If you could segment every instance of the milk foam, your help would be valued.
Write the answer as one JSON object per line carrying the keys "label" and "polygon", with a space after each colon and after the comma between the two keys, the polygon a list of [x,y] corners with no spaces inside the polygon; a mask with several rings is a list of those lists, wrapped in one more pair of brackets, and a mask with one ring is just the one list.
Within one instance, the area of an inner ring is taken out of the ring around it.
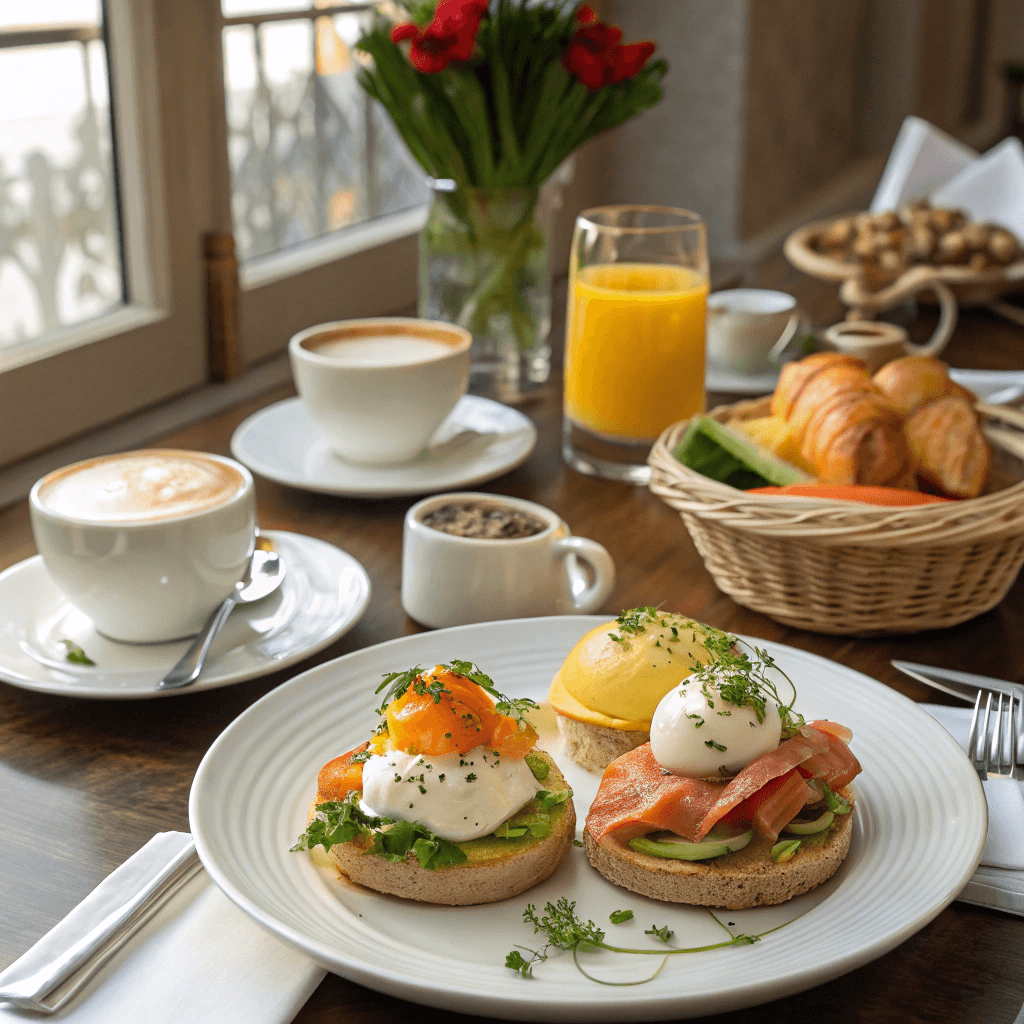
{"label": "milk foam", "polygon": [[452,352],[452,347],[444,343],[412,335],[384,335],[380,336],[360,336],[343,339],[333,339],[310,348],[316,354],[328,357],[340,365],[356,367],[377,367],[410,365],[434,360]]}
{"label": "milk foam", "polygon": [[44,508],[56,514],[99,522],[136,522],[171,518],[208,509],[227,502],[244,487],[244,477],[232,467],[197,454],[153,450],[106,457],[59,471],[39,489],[39,498]]}

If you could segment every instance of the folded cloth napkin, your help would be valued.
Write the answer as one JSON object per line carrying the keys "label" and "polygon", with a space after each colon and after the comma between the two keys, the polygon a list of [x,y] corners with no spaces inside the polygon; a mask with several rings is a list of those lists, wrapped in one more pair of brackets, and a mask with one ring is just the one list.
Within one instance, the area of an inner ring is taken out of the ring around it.
{"label": "folded cloth napkin", "polygon": [[[983,783],[989,814],[989,826],[980,866],[959,897],[966,902],[994,907],[1024,916],[1024,783],[1006,778],[992,778]],[[972,709],[922,703],[922,708],[934,717],[966,751]]]}
{"label": "folded cloth napkin", "polygon": [[[147,1024],[179,1024],[183,1021],[225,1024],[286,1024],[292,1020],[327,972],[262,929],[223,895],[203,870],[192,875],[84,986],[81,992],[49,1017],[0,1001],[0,1024],[47,1020],[79,1024],[106,1024],[113,1021],[145,1020]],[[22,957],[0,975],[0,990],[23,980],[84,935],[138,888],[147,857],[151,866],[155,852],[167,858],[187,848],[191,838],[186,833],[161,833],[107,878],[84,901]]]}

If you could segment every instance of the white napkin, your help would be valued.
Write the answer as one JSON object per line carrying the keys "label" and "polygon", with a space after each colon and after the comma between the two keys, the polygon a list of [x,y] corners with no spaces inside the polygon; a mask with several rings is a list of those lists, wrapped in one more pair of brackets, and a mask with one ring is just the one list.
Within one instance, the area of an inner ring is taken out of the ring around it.
{"label": "white napkin", "polygon": [[871,212],[894,210],[904,203],[926,197],[967,166],[979,154],[965,145],[921,118],[909,115],[904,121],[893,146],[870,207]]}
{"label": "white napkin", "polygon": [[326,970],[265,931],[225,897],[202,870],[155,914],[66,1007],[47,1017],[0,1002],[0,1024],[53,1021],[71,1024],[107,1024],[111,1022],[141,1020],[149,1024],[180,1024],[185,1021],[224,1024],[286,1024],[292,1020],[326,974]]}
{"label": "white napkin", "polygon": [[[1010,880],[1015,890],[1024,894],[1024,783],[1006,778],[993,778],[983,783],[989,814],[989,828],[981,862],[982,866],[1021,874]],[[934,717],[966,751],[972,709],[922,703],[921,707]]]}

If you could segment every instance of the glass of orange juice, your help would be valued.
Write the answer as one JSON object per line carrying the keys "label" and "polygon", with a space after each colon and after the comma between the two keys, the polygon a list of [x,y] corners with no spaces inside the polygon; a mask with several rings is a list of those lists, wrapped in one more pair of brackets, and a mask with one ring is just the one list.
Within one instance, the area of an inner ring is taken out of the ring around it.
{"label": "glass of orange juice", "polygon": [[585,211],[577,217],[570,261],[565,364],[563,457],[571,467],[590,475],[645,485],[651,475],[646,460],[652,443],[669,424],[705,410],[705,316],[709,277],[705,224],[699,216],[686,210],[653,206],[608,206]]}

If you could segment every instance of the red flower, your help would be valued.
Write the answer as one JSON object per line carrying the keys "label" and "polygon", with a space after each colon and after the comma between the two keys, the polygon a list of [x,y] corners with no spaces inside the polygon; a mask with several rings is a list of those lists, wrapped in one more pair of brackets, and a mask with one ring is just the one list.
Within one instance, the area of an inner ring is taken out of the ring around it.
{"label": "red flower", "polygon": [[[633,76],[641,70],[654,51],[654,43],[647,42],[621,45],[622,32],[618,27],[599,22],[587,23],[575,32],[563,59],[564,65],[589,89],[596,90],[607,84],[613,84]],[[583,7],[577,14],[577,19],[589,7]]]}
{"label": "red flower", "polygon": [[392,31],[391,40],[396,43],[411,38],[409,57],[414,67],[421,72],[431,74],[443,70],[451,61],[464,61],[470,58],[482,18],[487,13],[488,0],[440,0],[436,7],[433,21],[423,29],[411,23],[396,26]]}
{"label": "red flower", "polygon": [[596,21],[597,17],[592,7],[588,4],[583,4],[577,10],[575,16],[580,23],[585,25]]}

